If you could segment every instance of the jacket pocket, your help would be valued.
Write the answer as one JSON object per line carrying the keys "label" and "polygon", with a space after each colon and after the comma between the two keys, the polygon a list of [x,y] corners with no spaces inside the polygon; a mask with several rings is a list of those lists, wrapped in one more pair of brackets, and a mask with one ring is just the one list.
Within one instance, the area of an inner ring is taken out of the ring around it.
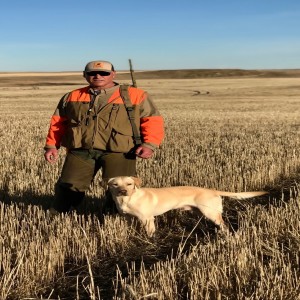
{"label": "jacket pocket", "polygon": [[82,128],[81,124],[73,120],[71,120],[69,125],[62,139],[62,146],[66,147],[68,149],[81,148],[82,146]]}
{"label": "jacket pocket", "polygon": [[121,129],[119,128],[113,128],[111,134],[108,144],[108,147],[110,151],[117,152],[121,152],[126,153],[130,151],[134,146],[131,128],[127,128],[125,127]]}
{"label": "jacket pocket", "polygon": [[[113,151],[126,153],[130,151],[134,147],[133,132],[132,126],[127,113],[126,109],[124,105],[120,105],[117,115],[112,125],[112,129],[111,134],[108,145],[110,150]],[[138,130],[140,125],[139,120],[139,115],[136,109],[134,111],[135,123]]]}

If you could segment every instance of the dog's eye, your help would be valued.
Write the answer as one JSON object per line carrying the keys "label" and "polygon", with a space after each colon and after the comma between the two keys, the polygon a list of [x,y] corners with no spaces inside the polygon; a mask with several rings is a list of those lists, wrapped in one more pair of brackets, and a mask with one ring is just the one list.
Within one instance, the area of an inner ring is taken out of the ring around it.
{"label": "dog's eye", "polygon": [[131,183],[127,183],[127,186],[131,186],[133,184]]}

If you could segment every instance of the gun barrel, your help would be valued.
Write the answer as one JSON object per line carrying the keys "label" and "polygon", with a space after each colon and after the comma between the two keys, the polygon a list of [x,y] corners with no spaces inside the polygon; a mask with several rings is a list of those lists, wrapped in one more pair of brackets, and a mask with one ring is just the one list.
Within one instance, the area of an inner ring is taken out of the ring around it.
{"label": "gun barrel", "polygon": [[132,81],[132,85],[133,87],[137,87],[137,83],[136,83],[134,71],[132,66],[132,62],[130,58],[129,60],[130,72]]}

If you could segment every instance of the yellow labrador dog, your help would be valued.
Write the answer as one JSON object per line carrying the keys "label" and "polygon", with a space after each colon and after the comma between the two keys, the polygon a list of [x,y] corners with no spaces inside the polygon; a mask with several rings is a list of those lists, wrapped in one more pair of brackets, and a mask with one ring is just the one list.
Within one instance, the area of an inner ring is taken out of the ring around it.
{"label": "yellow labrador dog", "polygon": [[227,228],[222,218],[222,213],[223,209],[221,196],[225,196],[237,199],[244,199],[263,195],[268,193],[263,191],[247,192],[242,192],[238,193],[213,190],[203,188],[187,186],[183,186],[160,188],[140,188],[140,179],[133,177],[120,176],[112,178],[108,180],[108,187],[110,191],[118,209],[121,214],[129,214],[138,218],[143,224],[147,233],[151,238],[155,231],[154,217],[173,209],[181,209],[188,210],[194,207],[198,208],[204,216],[212,221],[223,230]]}

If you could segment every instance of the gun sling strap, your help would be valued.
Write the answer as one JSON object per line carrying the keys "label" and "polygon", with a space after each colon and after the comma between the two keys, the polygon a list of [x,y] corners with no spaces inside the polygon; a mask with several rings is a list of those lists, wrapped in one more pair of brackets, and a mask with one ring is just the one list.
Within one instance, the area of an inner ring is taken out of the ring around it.
{"label": "gun sling strap", "polygon": [[124,103],[128,116],[130,122],[132,127],[133,133],[133,137],[135,146],[141,145],[142,143],[141,137],[138,129],[135,122],[134,121],[135,117],[134,116],[134,109],[131,102],[128,91],[129,85],[123,84],[124,85],[120,85],[120,91],[121,97]]}

